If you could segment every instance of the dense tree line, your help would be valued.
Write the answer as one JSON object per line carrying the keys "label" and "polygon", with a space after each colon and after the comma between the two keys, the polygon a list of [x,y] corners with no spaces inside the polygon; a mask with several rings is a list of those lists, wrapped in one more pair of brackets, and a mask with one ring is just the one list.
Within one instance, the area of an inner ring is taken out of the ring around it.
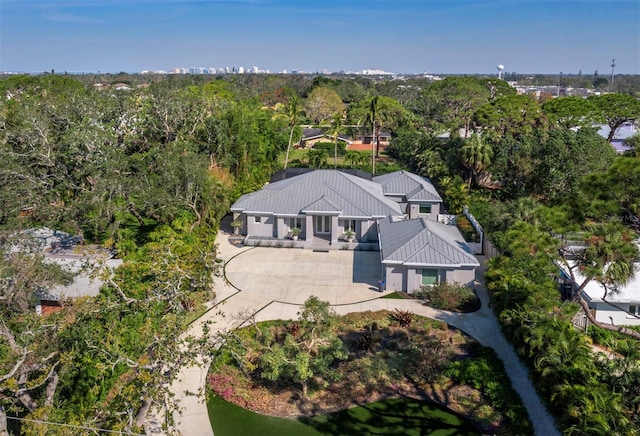
{"label": "dense tree line", "polygon": [[[167,387],[173,375],[170,369],[192,359],[206,344],[182,344],[177,340],[188,322],[213,297],[212,276],[216,271],[214,236],[219,219],[226,213],[231,200],[240,193],[263,185],[276,167],[277,156],[286,143],[287,125],[255,99],[237,99],[226,83],[180,86],[164,82],[130,92],[96,91],[73,79],[51,75],[44,77],[14,77],[0,83],[0,181],[0,282],[0,415],[23,418],[129,431],[139,429],[152,405],[170,404]],[[113,251],[125,263],[109,277],[99,296],[64,304],[62,312],[43,318],[35,315],[36,292],[72,279],[58,267],[44,261],[38,247],[25,253],[26,242],[22,230],[44,226],[82,236],[85,242]],[[9,419],[9,429],[26,434],[40,432],[41,425],[26,420],[21,426]],[[48,426],[47,432],[65,432]]]}
{"label": "dense tree line", "polygon": [[[424,90],[425,108],[438,107],[437,114],[447,110],[447,117],[438,118],[433,112],[422,131],[403,131],[394,139],[390,152],[414,170],[435,179],[451,212],[458,212],[463,204],[469,204],[501,254],[492,260],[486,277],[494,308],[507,337],[530,368],[536,387],[555,415],[562,430],[568,434],[637,434],[639,430],[637,385],[639,381],[635,354],[627,350],[636,347],[640,335],[636,330],[596,322],[578,291],[592,281],[598,281],[611,292],[634,276],[636,263],[640,258],[636,243],[640,210],[636,195],[640,185],[640,163],[635,149],[626,156],[617,156],[609,143],[614,133],[603,139],[591,126],[599,123],[608,124],[613,132],[625,122],[636,122],[640,117],[640,103],[636,98],[622,94],[609,94],[588,98],[566,97],[540,102],[530,97],[510,93],[491,95],[479,80],[471,78],[449,78]],[[612,359],[595,357],[589,345],[594,338],[573,328],[571,319],[580,306],[596,327],[590,332],[613,331],[626,334],[618,342],[609,341],[608,345],[620,357]],[[582,276],[573,300],[563,302],[558,288],[559,268],[563,263],[570,276],[579,270]],[[569,264],[562,255],[568,240],[586,241],[587,249],[576,253],[576,264]],[[449,138],[435,137],[443,128],[450,131]]]}

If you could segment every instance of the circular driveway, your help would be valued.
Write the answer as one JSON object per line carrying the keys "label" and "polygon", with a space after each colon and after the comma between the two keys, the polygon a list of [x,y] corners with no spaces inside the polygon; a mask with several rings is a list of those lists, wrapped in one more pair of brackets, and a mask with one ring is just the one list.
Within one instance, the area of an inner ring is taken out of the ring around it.
{"label": "circular driveway", "polygon": [[356,303],[380,297],[376,283],[382,278],[382,268],[378,251],[360,251],[334,250],[326,252],[315,252],[311,250],[282,248],[257,247],[242,252],[228,261],[225,267],[226,278],[235,287],[245,293],[254,295],[258,298],[286,303],[303,304],[309,296],[314,295],[333,305]]}

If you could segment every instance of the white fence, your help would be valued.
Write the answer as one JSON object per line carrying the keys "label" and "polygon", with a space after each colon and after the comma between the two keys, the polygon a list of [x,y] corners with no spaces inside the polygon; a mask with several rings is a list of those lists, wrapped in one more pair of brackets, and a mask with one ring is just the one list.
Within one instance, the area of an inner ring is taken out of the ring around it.
{"label": "white fence", "polygon": [[438,214],[438,222],[440,222],[449,225],[456,225],[456,215],[440,214]]}
{"label": "white fence", "polygon": [[479,242],[475,242],[471,243],[467,242],[467,245],[470,247],[474,254],[483,254],[484,250],[483,251],[484,241],[484,233],[482,228],[478,221],[475,218],[469,211],[467,206],[464,206],[463,213],[467,218],[477,233]]}

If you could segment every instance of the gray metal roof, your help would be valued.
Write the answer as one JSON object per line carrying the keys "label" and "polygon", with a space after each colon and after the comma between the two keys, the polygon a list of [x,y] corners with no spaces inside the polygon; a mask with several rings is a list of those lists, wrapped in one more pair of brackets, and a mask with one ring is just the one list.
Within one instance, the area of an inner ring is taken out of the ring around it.
{"label": "gray metal roof", "polygon": [[467,245],[457,227],[423,219],[408,220],[393,222],[390,218],[379,221],[380,229],[380,240],[382,263],[399,263],[404,265],[454,267],[472,266],[477,267],[479,263]]}
{"label": "gray metal roof", "polygon": [[373,217],[402,216],[403,212],[399,204],[385,196],[380,184],[342,172],[334,170],[318,170],[276,182],[268,184],[259,191],[244,195],[232,205],[231,210],[237,212],[261,214],[288,215],[295,215],[302,214],[305,210],[319,212],[321,208],[326,207],[325,212],[340,212],[339,216],[348,217]]}
{"label": "gray metal roof", "polygon": [[[304,141],[321,138],[326,136],[328,140],[331,136],[328,128],[303,128],[301,141]],[[352,141],[351,137],[344,133],[338,133],[338,139],[345,142],[351,143]]]}
{"label": "gray metal roof", "polygon": [[43,300],[58,300],[62,298],[75,298],[89,296],[97,296],[104,283],[102,276],[106,271],[113,270],[120,266],[124,262],[120,259],[108,259],[100,261],[84,259],[56,258],[47,258],[47,262],[56,263],[67,271],[75,275],[72,283],[68,285],[59,285],[47,290],[44,290],[39,293],[39,297]]}
{"label": "gray metal roof", "polygon": [[416,201],[443,202],[441,197],[430,180],[428,179],[406,171],[398,171],[374,177],[373,181],[382,185],[385,195],[401,195],[406,197],[409,202]]}
{"label": "gray metal roof", "polygon": [[[317,170],[313,168],[288,168],[286,169],[280,170],[273,174],[270,179],[270,183],[272,183],[313,171]],[[336,170],[355,176],[368,180],[372,180],[372,175],[371,173],[355,169],[342,168]]]}

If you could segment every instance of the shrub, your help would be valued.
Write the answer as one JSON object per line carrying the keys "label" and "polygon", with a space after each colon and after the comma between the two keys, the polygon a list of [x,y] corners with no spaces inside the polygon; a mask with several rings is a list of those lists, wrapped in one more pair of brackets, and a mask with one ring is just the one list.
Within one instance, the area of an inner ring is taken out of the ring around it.
{"label": "shrub", "polygon": [[414,294],[416,298],[423,300],[425,304],[438,309],[445,310],[463,312],[471,312],[480,308],[480,301],[474,291],[466,286],[455,283],[443,282],[433,286],[422,286],[421,289]]}
{"label": "shrub", "polygon": [[511,386],[511,382],[504,372],[504,365],[492,349],[475,344],[473,351],[477,356],[473,359],[451,362],[443,372],[457,383],[468,384],[481,391],[486,398],[490,401],[491,407],[486,406],[482,410],[476,410],[476,418],[481,421],[490,420],[501,414],[496,411],[501,410],[503,415],[509,422],[509,426],[513,434],[531,434],[532,430],[528,417],[527,411],[521,403],[518,395]]}
{"label": "shrub", "polygon": [[376,327],[371,329],[383,328],[390,325],[389,312],[385,311],[366,311],[362,312],[354,312],[346,314],[341,317],[343,324],[351,328],[363,328],[375,325]]}
{"label": "shrub", "polygon": [[467,218],[463,215],[461,215],[456,217],[456,224],[464,238],[468,242],[478,242],[478,236],[474,228]]}
{"label": "shrub", "polygon": [[[317,142],[313,147],[313,148],[326,151],[328,155],[333,156],[334,152],[335,144],[334,142]],[[346,151],[346,142],[339,140],[337,146],[338,156],[343,156]]]}
{"label": "shrub", "polygon": [[396,322],[397,322],[400,327],[406,328],[410,326],[414,320],[414,314],[409,311],[401,310],[396,308],[390,315],[391,319]]}

